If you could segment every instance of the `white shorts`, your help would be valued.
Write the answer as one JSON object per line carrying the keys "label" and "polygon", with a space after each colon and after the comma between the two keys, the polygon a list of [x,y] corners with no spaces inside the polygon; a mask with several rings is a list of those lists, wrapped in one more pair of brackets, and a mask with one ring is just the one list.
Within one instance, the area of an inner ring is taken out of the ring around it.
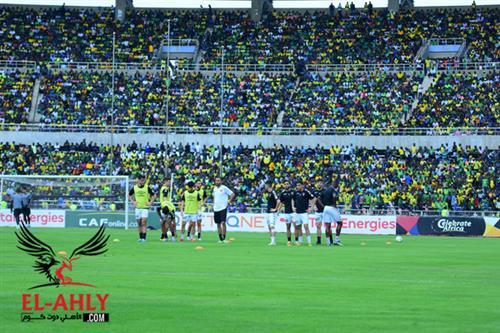
{"label": "white shorts", "polygon": [[147,220],[149,211],[148,209],[136,208],[135,211],[135,215],[137,220],[144,218],[146,218]]}
{"label": "white shorts", "polygon": [[184,214],[184,216],[183,221],[188,222],[197,222],[198,218],[198,214]]}
{"label": "white shorts", "polygon": [[315,222],[317,223],[321,223],[323,219],[323,213],[321,212],[317,212],[315,215]]}
{"label": "white shorts", "polygon": [[285,213],[286,214],[281,214],[281,216],[285,221],[286,224],[290,224],[293,223],[293,214]]}
{"label": "white shorts", "polygon": [[308,213],[296,213],[295,216],[295,223],[298,225],[307,225],[309,224],[309,220]]}
{"label": "white shorts", "polygon": [[323,219],[321,220],[325,223],[341,222],[341,217],[339,211],[335,208],[331,206],[325,206],[323,214]]}
{"label": "white shorts", "polygon": [[277,214],[275,213],[269,213],[267,214],[266,215],[266,221],[268,226],[270,226],[275,227],[277,219]]}

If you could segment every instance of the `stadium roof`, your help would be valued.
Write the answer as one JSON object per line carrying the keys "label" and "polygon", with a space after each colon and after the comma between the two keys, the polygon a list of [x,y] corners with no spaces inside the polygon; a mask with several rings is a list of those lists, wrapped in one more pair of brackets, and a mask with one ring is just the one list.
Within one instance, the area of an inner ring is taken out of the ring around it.
{"label": "stadium roof", "polygon": [[[251,0],[133,0],[134,6],[136,7],[157,8],[161,7],[166,8],[199,8],[200,5],[207,8],[209,4],[215,8],[251,8]],[[87,7],[91,6],[108,7],[114,5],[115,0],[0,0],[0,4],[14,4],[27,5],[31,4],[42,5],[61,5],[64,3],[68,6],[83,6]],[[337,7],[340,0],[310,0],[306,1],[302,0],[273,0],[274,8],[327,8],[332,1]],[[414,0],[415,5],[424,7],[433,6],[470,6],[473,0]],[[476,5],[498,5],[500,0],[476,0]],[[373,7],[387,7],[387,0],[372,0]],[[357,8],[363,7],[365,0],[353,0]],[[346,0],[340,1],[344,6]]]}

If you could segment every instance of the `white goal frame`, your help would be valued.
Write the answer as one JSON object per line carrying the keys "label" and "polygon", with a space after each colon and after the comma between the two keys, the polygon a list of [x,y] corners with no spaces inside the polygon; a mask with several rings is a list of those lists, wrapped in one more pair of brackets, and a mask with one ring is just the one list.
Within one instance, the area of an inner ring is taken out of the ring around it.
{"label": "white goal frame", "polygon": [[89,179],[89,180],[96,179],[112,179],[123,180],[125,183],[125,199],[124,201],[125,205],[124,209],[125,217],[125,230],[128,230],[129,226],[129,200],[130,180],[130,176],[107,176],[85,175],[77,175],[79,176],[71,175],[14,175],[0,174],[0,195],[3,195],[4,189],[4,180],[8,180],[15,181],[16,178],[23,179],[78,179],[82,180]]}

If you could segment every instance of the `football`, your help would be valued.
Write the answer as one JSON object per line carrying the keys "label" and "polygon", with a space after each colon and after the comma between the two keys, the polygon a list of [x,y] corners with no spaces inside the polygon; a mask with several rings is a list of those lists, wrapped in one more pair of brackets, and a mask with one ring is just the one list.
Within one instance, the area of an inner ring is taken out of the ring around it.
{"label": "football", "polygon": [[395,237],[395,241],[398,242],[402,242],[403,241],[403,237],[399,235]]}

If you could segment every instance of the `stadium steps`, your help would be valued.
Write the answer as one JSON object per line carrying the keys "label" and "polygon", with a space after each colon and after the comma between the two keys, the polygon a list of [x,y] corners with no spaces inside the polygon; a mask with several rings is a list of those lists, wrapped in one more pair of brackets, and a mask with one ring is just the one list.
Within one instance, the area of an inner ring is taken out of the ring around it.
{"label": "stadium steps", "polygon": [[420,95],[418,94],[416,95],[409,112],[406,114],[405,118],[402,122],[404,123],[410,119],[413,113],[413,112],[417,107],[419,103],[420,99],[420,97],[424,96],[429,88],[436,82],[437,78],[436,76],[432,76],[426,75],[423,80],[422,83],[422,91]]}
{"label": "stadium steps", "polygon": [[32,98],[29,117],[28,120],[32,123],[38,123],[40,120],[41,116],[36,112],[41,98],[40,89],[41,79],[37,78],[35,81],[33,89]]}
{"label": "stadium steps", "polygon": [[301,80],[299,79],[302,77],[298,76],[296,80],[294,88],[291,93],[289,99],[286,101],[285,106],[285,110],[281,111],[278,115],[276,121],[276,123],[278,127],[282,127],[285,111],[288,107],[293,99],[293,98],[295,94],[298,90],[300,85]]}

